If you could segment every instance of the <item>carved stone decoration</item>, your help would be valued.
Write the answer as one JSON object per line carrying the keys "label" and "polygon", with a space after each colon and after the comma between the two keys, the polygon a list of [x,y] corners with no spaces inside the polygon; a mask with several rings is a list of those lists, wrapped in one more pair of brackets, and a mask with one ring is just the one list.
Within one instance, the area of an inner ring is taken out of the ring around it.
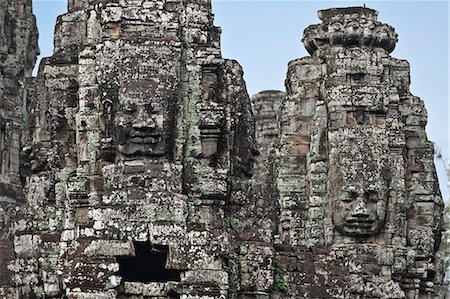
{"label": "carved stone decoration", "polygon": [[201,142],[202,146],[202,155],[206,158],[210,158],[218,154],[219,144],[218,144],[222,134],[222,129],[224,121],[224,109],[222,105],[215,102],[206,102],[199,105],[199,110],[200,122],[199,126]]}
{"label": "carved stone decoration", "polygon": [[[335,46],[341,45],[345,47],[358,46],[384,50],[390,53],[394,50],[397,38],[394,28],[386,24],[382,24],[372,17],[378,13],[374,10],[368,8],[364,11],[360,11],[358,7],[349,7],[347,8],[335,8],[319,11],[318,15],[326,27],[318,25],[312,25],[305,29],[303,41],[305,47],[310,54],[313,54],[317,49],[324,48],[330,45]],[[344,19],[340,18],[344,12],[348,16]]]}
{"label": "carved stone decoration", "polygon": [[[247,169],[254,153],[252,147],[236,148],[240,143],[252,144],[254,136],[252,115],[241,68],[236,62],[223,59],[220,50],[220,28],[214,27],[210,1],[68,1],[68,12],[58,18],[55,30],[55,48],[52,56],[43,60],[27,108],[29,119],[25,134],[28,172],[23,172],[27,201],[15,217],[0,221],[14,224],[14,234],[8,244],[8,259],[12,276],[16,278],[14,288],[0,294],[14,298],[122,298],[126,297],[195,298],[223,298],[237,290],[231,289],[227,272],[229,212],[225,205],[231,199],[232,177],[241,176],[237,169]],[[158,267],[149,275],[143,272],[156,263]],[[247,160],[234,159],[237,151]]]}
{"label": "carved stone decoration", "polygon": [[202,145],[202,152],[205,158],[206,157],[211,157],[217,154],[218,148],[218,144],[221,133],[221,129],[215,126],[202,126],[201,128],[200,126]]}
{"label": "carved stone decoration", "polygon": [[36,28],[29,0],[0,0],[0,285],[0,298],[16,299],[35,298],[104,299],[145,298],[221,299],[260,298],[378,298],[401,299],[444,298],[443,270],[437,253],[442,225],[442,203],[433,162],[433,148],[425,133],[427,117],[423,101],[409,93],[409,63],[390,56],[398,37],[392,27],[377,21],[377,12],[362,6],[319,11],[320,24],[305,29],[303,42],[311,56],[289,62],[285,92],[265,91],[253,97],[253,108],[243,78],[243,70],[236,61],[222,58],[220,46],[220,28],[214,26],[210,0],[170,0],[112,1],[68,0],[68,12],[58,18],[55,30],[55,49],[52,56],[42,60],[36,80],[28,80],[37,51]]}
{"label": "carved stone decoration", "polygon": [[109,99],[104,99],[102,102],[102,114],[100,120],[100,126],[101,130],[104,134],[100,142],[101,150],[101,156],[105,161],[110,162],[115,162],[115,156],[114,133],[114,111],[113,113],[114,106],[113,101]]}
{"label": "carved stone decoration", "polygon": [[[303,43],[312,56],[290,61],[286,83],[287,94],[284,98],[278,120],[280,130],[279,139],[270,158],[267,189],[277,201],[278,209],[274,259],[280,270],[273,280],[286,282],[280,290],[292,298],[433,298],[443,298],[442,278],[437,251],[439,244],[443,204],[433,162],[433,146],[427,139],[425,131],[425,111],[423,102],[409,92],[409,64],[389,56],[395,47],[397,35],[392,27],[377,21],[377,11],[362,7],[347,7],[318,11],[322,24],[312,25],[305,29]],[[338,288],[333,283],[326,287],[297,277],[308,277],[312,272],[317,282],[325,272],[349,287]],[[338,274],[322,265],[324,258],[327,265],[344,266],[338,262],[346,259],[350,263],[340,269]],[[296,268],[290,266],[296,262],[304,265]],[[304,260],[310,260],[306,266]]]}
{"label": "carved stone decoration", "polygon": [[13,240],[17,238],[14,221],[20,206],[25,203],[26,197],[22,188],[25,179],[21,177],[24,164],[22,158],[21,148],[24,142],[22,131],[26,122],[23,118],[23,110],[24,100],[28,101],[31,88],[31,75],[39,50],[37,43],[37,31],[36,22],[32,12],[31,0],[0,0],[0,297],[5,298],[18,297],[20,293],[15,287],[14,271],[12,267],[16,253]]}
{"label": "carved stone decoration", "polygon": [[146,104],[142,106],[134,104],[126,104],[121,106],[115,114],[114,122],[115,128],[115,140],[117,143],[117,148],[119,153],[126,157],[139,156],[163,156],[166,152],[166,145],[164,127],[164,115],[159,105]]}
{"label": "carved stone decoration", "polygon": [[28,156],[29,164],[30,169],[32,173],[37,173],[45,169],[48,160],[47,155],[48,151],[48,147],[47,145],[46,147],[44,143],[36,143],[29,147],[23,149]]}
{"label": "carved stone decoration", "polygon": [[257,146],[259,150],[259,155],[257,156],[254,169],[255,183],[264,184],[268,174],[269,158],[272,154],[271,152],[274,148],[273,146],[279,142],[280,134],[279,122],[278,119],[281,105],[286,94],[285,92],[279,91],[272,90],[268,91],[264,91],[252,96],[252,107],[255,118],[255,124],[256,130],[255,135],[257,142]]}
{"label": "carved stone decoration", "polygon": [[389,192],[390,180],[389,182],[390,171],[386,157],[386,153],[381,150],[379,144],[374,143],[364,138],[364,135],[359,137],[350,131],[345,133],[347,140],[341,143],[337,153],[332,152],[330,157],[329,180],[330,200],[334,227],[342,236],[349,236],[357,238],[364,238],[375,236],[381,232],[385,225],[387,211],[389,198]]}
{"label": "carved stone decoration", "polygon": [[[178,100],[177,90],[179,83],[176,72],[180,53],[179,43],[160,43],[141,45],[127,45],[119,52],[122,60],[127,62],[119,64],[117,98],[112,98],[113,106],[114,141],[117,147],[118,158],[126,160],[135,159],[142,157],[163,157],[172,155],[174,112],[174,105]],[[105,65],[104,72],[108,71],[109,66]],[[165,59],[173,64],[165,63]],[[165,65],[164,71],[160,68]]]}

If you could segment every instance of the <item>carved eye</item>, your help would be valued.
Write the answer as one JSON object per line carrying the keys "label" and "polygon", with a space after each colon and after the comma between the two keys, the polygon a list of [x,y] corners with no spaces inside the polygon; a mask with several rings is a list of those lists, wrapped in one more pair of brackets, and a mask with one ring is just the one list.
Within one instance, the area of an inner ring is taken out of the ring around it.
{"label": "carved eye", "polygon": [[377,192],[373,190],[370,190],[365,193],[367,199],[372,202],[377,202],[379,199],[378,194]]}
{"label": "carved eye", "polygon": [[151,113],[155,112],[152,110],[154,110],[151,104],[146,104],[145,103],[144,108],[147,113]]}
{"label": "carved eye", "polygon": [[350,202],[354,201],[357,197],[357,193],[354,191],[351,191],[347,192],[347,195],[342,197],[341,200],[341,201],[346,202]]}
{"label": "carved eye", "polygon": [[151,104],[146,104],[144,105],[144,109],[150,114],[157,114],[159,113],[161,109],[159,103],[149,103]]}

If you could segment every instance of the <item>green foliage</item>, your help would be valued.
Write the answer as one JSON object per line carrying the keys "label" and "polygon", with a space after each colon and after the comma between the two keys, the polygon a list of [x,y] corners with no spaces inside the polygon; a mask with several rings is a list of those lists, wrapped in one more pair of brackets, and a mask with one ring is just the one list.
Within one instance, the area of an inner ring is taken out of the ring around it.
{"label": "green foliage", "polygon": [[285,280],[284,275],[286,271],[282,266],[277,263],[275,263],[275,270],[274,285],[275,289],[276,289],[288,295],[292,295],[292,292],[290,288],[289,283]]}

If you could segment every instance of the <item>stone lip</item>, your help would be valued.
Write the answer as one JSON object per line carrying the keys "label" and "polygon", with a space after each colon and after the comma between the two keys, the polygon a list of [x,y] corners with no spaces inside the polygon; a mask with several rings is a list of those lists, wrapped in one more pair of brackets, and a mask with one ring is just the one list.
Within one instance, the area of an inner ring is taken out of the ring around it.
{"label": "stone lip", "polygon": [[318,15],[319,19],[325,22],[328,19],[330,19],[338,15],[364,15],[374,18],[372,19],[376,19],[378,15],[377,11],[373,9],[364,7],[346,7],[344,8],[332,8],[318,11]]}
{"label": "stone lip", "polygon": [[345,8],[333,8],[325,10],[320,10],[318,13],[319,18],[323,21],[322,24],[312,25],[305,29],[302,41],[308,52],[312,55],[319,49],[325,50],[330,48],[337,49],[340,47],[363,47],[375,50],[381,50],[390,53],[393,51],[398,40],[397,35],[393,27],[377,21],[378,12],[372,9],[363,7],[349,7]]}

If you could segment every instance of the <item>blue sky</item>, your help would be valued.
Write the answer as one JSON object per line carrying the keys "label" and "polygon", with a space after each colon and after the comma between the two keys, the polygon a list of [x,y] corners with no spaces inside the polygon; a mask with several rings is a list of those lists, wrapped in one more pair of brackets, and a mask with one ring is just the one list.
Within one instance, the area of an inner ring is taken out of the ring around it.
{"label": "blue sky", "polygon": [[[268,89],[283,90],[288,61],[308,55],[301,42],[302,32],[309,24],[318,24],[317,10],[333,7],[360,6],[364,4],[379,11],[379,20],[393,26],[400,37],[397,46],[391,55],[397,58],[409,60],[411,67],[411,92],[425,101],[429,116],[427,128],[428,136],[439,147],[448,163],[449,151],[449,62],[448,58],[449,48],[449,6],[448,1],[258,1],[244,1],[214,0],[213,5],[216,25],[222,27],[222,51],[224,57],[238,60],[243,67],[249,95]],[[34,11],[37,17],[40,36],[41,57],[51,56],[53,48],[53,33],[56,17],[67,10],[66,0],[34,0]],[[449,191],[444,169],[439,161],[437,165],[441,188],[445,199],[449,200]]]}

